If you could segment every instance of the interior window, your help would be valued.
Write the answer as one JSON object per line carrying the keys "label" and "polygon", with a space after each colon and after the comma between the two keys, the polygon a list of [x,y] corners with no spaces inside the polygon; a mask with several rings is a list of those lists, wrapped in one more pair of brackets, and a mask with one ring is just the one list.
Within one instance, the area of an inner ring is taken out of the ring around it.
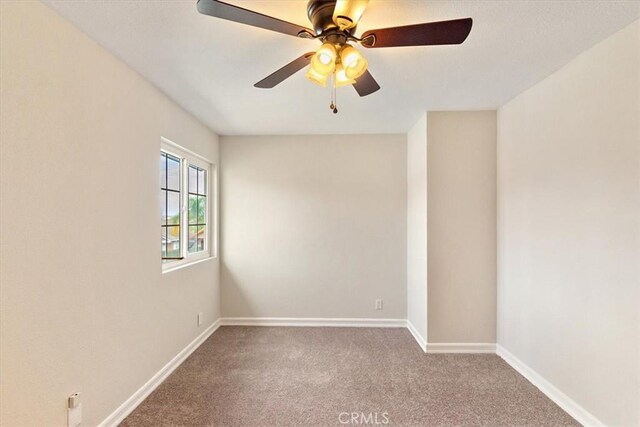
{"label": "interior window", "polygon": [[211,165],[187,150],[163,144],[160,154],[161,247],[161,256],[163,268],[169,268],[201,259],[210,256],[210,245],[209,208],[210,196],[209,184]]}

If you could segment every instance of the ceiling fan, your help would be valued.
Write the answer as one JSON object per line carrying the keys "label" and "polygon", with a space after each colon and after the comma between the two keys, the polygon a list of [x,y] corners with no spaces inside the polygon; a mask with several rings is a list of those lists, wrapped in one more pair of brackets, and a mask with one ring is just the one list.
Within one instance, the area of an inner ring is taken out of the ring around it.
{"label": "ceiling fan", "polygon": [[216,0],[198,0],[197,8],[200,13],[211,16],[278,32],[296,37],[319,40],[323,45],[316,51],[306,53],[253,85],[258,88],[272,88],[302,69],[309,66],[305,77],[315,83],[325,87],[330,80],[333,90],[331,109],[337,114],[334,98],[336,86],[352,85],[361,97],[366,96],[380,89],[379,85],[368,70],[367,59],[352,45],[357,43],[366,48],[462,44],[469,34],[472,26],[472,18],[467,18],[378,29],[365,31],[360,37],[355,36],[356,27],[366,8],[369,0],[308,0],[307,14],[314,30],[246,9]]}

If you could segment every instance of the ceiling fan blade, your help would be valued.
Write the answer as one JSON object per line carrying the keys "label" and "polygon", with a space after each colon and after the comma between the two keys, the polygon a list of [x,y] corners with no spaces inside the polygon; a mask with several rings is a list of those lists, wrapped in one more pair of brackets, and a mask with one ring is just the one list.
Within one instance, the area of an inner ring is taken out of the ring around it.
{"label": "ceiling fan blade", "polygon": [[356,27],[366,8],[369,0],[337,0],[333,14],[333,22],[341,29],[350,29]]}
{"label": "ceiling fan blade", "polygon": [[314,54],[314,52],[308,52],[289,63],[255,84],[253,85],[258,88],[268,89],[274,87],[300,70],[309,64],[311,58]]}
{"label": "ceiling fan blade", "polygon": [[369,48],[406,46],[441,45],[460,44],[465,41],[471,30],[472,24],[472,18],[463,18],[454,20],[435,22],[388,28],[367,31],[361,36],[363,46]]}
{"label": "ceiling fan blade", "polygon": [[375,92],[380,89],[380,87],[376,80],[373,77],[367,69],[363,75],[356,79],[356,83],[353,84],[353,86],[360,96],[363,97],[371,94]]}
{"label": "ceiling fan blade", "polygon": [[290,35],[297,36],[301,33],[314,34],[311,30],[305,27],[290,23],[273,17],[215,0],[198,0],[197,5],[197,10],[203,14],[257,27]]}

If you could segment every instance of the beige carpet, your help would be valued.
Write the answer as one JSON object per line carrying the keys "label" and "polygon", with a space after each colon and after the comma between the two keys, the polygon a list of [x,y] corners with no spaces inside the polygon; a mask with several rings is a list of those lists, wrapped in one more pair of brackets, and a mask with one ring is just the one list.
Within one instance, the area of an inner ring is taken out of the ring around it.
{"label": "beige carpet", "polygon": [[496,355],[428,355],[423,353],[406,329],[242,327],[221,327],[196,351],[123,422],[124,426],[188,425],[193,426],[329,426],[352,425],[437,426],[553,426],[578,425],[575,421]]}

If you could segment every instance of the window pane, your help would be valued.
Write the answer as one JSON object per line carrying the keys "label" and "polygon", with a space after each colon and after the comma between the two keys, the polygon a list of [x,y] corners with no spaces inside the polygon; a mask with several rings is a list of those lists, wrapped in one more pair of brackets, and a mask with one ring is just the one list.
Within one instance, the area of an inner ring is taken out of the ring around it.
{"label": "window pane", "polygon": [[167,194],[168,201],[167,206],[167,224],[180,224],[180,194],[176,192],[168,191]]}
{"label": "window pane", "polygon": [[167,220],[167,201],[166,197],[167,191],[165,190],[160,190],[161,210],[161,224],[165,225]]}
{"label": "window pane", "polygon": [[180,226],[168,226],[167,229],[167,257],[175,258],[180,256]]}
{"label": "window pane", "polygon": [[205,250],[206,228],[203,224],[202,226],[189,226],[189,235],[188,252],[193,253],[203,251]]}
{"label": "window pane", "polygon": [[197,238],[197,251],[203,251],[205,248],[205,236],[206,238],[205,226],[200,226],[198,227]]}
{"label": "window pane", "polygon": [[[208,188],[208,170],[189,164],[191,158],[187,155],[173,155],[162,151],[160,158],[161,206],[162,229],[161,236],[161,252],[166,262],[191,254],[201,253],[207,249],[207,238],[208,202],[207,198]],[[186,226],[186,230],[181,228]]]}
{"label": "window pane", "polygon": [[198,227],[196,226],[189,226],[188,247],[188,251],[189,253],[193,253],[197,251],[197,237]]}
{"label": "window pane", "polygon": [[162,188],[166,188],[166,155],[163,153],[161,153],[160,160],[160,187]]}
{"label": "window pane", "polygon": [[206,195],[206,171],[201,169],[199,170],[198,171],[198,194],[202,195]]}
{"label": "window pane", "polygon": [[197,223],[201,225],[207,224],[206,223],[206,197],[200,196],[198,196],[198,216]]}
{"label": "window pane", "polygon": [[190,193],[189,198],[189,211],[188,218],[189,224],[197,224],[198,216],[198,196],[192,195]]}
{"label": "window pane", "polygon": [[161,218],[162,222],[161,233],[161,254],[163,258],[178,258],[182,255],[181,244],[181,212],[182,204],[181,193],[183,185],[181,175],[182,159],[161,151],[160,161],[161,197]]}
{"label": "window pane", "polygon": [[167,180],[168,178],[167,187],[169,189],[176,190],[176,191],[180,190],[180,164],[179,159],[175,158],[171,156],[167,156]]}
{"label": "window pane", "polygon": [[166,241],[166,227],[161,227],[161,255],[163,258],[166,257],[167,244]]}
{"label": "window pane", "polygon": [[188,188],[189,193],[197,194],[197,168],[193,166],[189,166],[189,177],[188,181],[189,189]]}

